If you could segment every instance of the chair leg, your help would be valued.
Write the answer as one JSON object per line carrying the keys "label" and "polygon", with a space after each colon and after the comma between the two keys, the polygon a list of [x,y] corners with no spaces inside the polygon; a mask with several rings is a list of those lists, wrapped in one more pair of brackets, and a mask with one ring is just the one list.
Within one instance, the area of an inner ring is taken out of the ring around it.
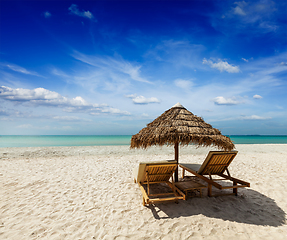
{"label": "chair leg", "polygon": [[145,200],[143,196],[143,206],[145,206],[146,202],[145,204]]}
{"label": "chair leg", "polygon": [[[233,188],[233,192],[235,195],[236,197],[238,192],[237,190],[239,190],[237,188]],[[237,182],[233,182],[233,186],[236,186],[237,184]]]}
{"label": "chair leg", "polygon": [[185,169],[182,169],[182,178],[184,178],[185,174]]}
{"label": "chair leg", "polygon": [[208,184],[208,196],[211,197],[212,197],[212,185],[210,184]]}

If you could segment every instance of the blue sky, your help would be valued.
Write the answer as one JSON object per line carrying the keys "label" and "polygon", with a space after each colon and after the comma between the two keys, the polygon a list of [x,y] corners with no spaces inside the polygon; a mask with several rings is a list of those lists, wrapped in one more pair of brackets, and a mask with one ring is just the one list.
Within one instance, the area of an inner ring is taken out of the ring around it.
{"label": "blue sky", "polygon": [[4,1],[0,3],[0,135],[17,134],[135,134],[147,124],[178,102],[213,126],[221,130],[223,134],[287,134],[287,32],[286,1],[271,0],[237,1],[106,1]]}

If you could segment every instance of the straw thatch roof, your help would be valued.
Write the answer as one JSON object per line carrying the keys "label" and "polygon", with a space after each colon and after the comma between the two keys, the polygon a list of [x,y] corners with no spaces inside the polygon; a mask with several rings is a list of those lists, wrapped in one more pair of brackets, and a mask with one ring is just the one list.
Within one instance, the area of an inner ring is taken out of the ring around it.
{"label": "straw thatch roof", "polygon": [[131,139],[131,148],[146,148],[153,145],[159,145],[161,146],[166,144],[171,145],[178,143],[182,145],[187,145],[191,143],[201,146],[209,146],[213,145],[223,150],[231,150],[235,147],[231,140],[227,137],[221,134],[221,133],[218,129],[214,128],[209,124],[205,122],[202,118],[195,115],[179,104],[176,104],[175,106],[165,112],[160,116],[150,123],[137,134],[133,135]]}

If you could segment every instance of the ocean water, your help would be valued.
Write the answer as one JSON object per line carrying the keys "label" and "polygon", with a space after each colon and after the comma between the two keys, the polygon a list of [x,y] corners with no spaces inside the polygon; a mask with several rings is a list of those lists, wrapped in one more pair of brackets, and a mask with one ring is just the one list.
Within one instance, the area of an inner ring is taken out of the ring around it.
{"label": "ocean water", "polygon": [[22,135],[18,136],[14,135],[13,136],[9,135],[2,135],[0,138],[0,147],[38,147],[61,146],[97,146],[120,145],[130,145],[130,141],[131,137],[130,135],[98,135],[38,135],[32,136]]}
{"label": "ocean water", "polygon": [[285,135],[230,135],[232,136],[227,136],[236,144],[287,144],[287,136]]}
{"label": "ocean water", "polygon": [[[13,135],[2,135],[0,138],[0,147],[38,147],[61,146],[97,146],[120,145],[130,145],[131,135],[92,135],[49,135],[29,136],[23,135],[19,136]],[[231,135],[230,137],[232,141],[236,144],[287,144],[287,136],[283,135],[269,136],[271,135]]]}

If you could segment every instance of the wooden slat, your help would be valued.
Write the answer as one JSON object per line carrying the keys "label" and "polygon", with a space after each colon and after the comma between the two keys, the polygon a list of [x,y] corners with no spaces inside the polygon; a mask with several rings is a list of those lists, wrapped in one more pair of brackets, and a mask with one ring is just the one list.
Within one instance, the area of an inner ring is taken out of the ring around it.
{"label": "wooden slat", "polygon": [[149,177],[158,176],[166,176],[164,177],[169,176],[170,178],[171,174],[170,173],[166,174],[162,173],[158,173],[154,174],[148,174]]}
{"label": "wooden slat", "polygon": [[214,158],[213,165],[212,163],[207,166],[210,167],[209,170],[211,173],[216,173],[224,171],[224,169],[227,165],[228,167],[228,162],[229,156],[225,155],[214,155],[214,156],[213,160]]}
{"label": "wooden slat", "polygon": [[220,189],[222,189],[222,186],[215,182],[209,179],[204,176],[199,174],[195,171],[194,171],[191,169],[185,167],[181,165],[179,166],[185,169],[185,170],[189,172],[202,179],[208,183],[211,184],[216,187]]}
{"label": "wooden slat", "polygon": [[208,163],[205,168],[201,174],[204,175],[208,174],[208,170],[211,174],[222,173],[223,173],[228,166],[229,166],[236,154],[234,153],[224,153],[220,154],[216,154],[212,155]]}
{"label": "wooden slat", "polygon": [[233,186],[230,186],[222,187],[222,189],[230,189],[239,188],[246,187],[246,185],[237,185]]}
{"label": "wooden slat", "polygon": [[[148,180],[150,182],[168,181],[176,169],[177,165],[177,164],[161,164],[157,165],[148,165],[146,166],[146,170],[148,174],[149,179]],[[144,180],[146,183],[147,179]]]}
{"label": "wooden slat", "polygon": [[185,201],[186,199],[186,195],[178,188],[173,184],[169,182],[166,183],[172,188],[174,188],[175,192],[180,194],[176,194],[177,196],[181,195]]}
{"label": "wooden slat", "polygon": [[138,183],[141,191],[144,199],[146,200],[150,199],[149,198],[143,186],[139,183]]}
{"label": "wooden slat", "polygon": [[228,164],[210,164],[207,166],[228,166]]}
{"label": "wooden slat", "polygon": [[151,194],[148,196],[159,196],[172,195],[176,195],[172,192],[173,193],[169,192],[171,193],[163,193]]}
{"label": "wooden slat", "polygon": [[211,180],[216,181],[223,181],[226,180],[224,181],[228,180],[224,178],[218,179],[214,179],[214,178]]}
{"label": "wooden slat", "polygon": [[160,202],[169,201],[173,201],[182,199],[183,201],[183,197],[178,197],[180,196],[176,197],[172,197],[162,198],[149,199],[149,202],[153,203],[154,202]]}
{"label": "wooden slat", "polygon": [[224,174],[217,174],[222,177],[223,177],[232,181],[234,181],[243,185],[247,185],[245,186],[250,187],[250,183],[246,182],[247,181],[243,181],[241,180],[236,178],[230,177]]}
{"label": "wooden slat", "polygon": [[[162,183],[166,183],[169,181],[155,181],[153,182],[149,182],[149,184],[153,184]],[[142,184],[148,184],[148,182],[142,182]]]}

